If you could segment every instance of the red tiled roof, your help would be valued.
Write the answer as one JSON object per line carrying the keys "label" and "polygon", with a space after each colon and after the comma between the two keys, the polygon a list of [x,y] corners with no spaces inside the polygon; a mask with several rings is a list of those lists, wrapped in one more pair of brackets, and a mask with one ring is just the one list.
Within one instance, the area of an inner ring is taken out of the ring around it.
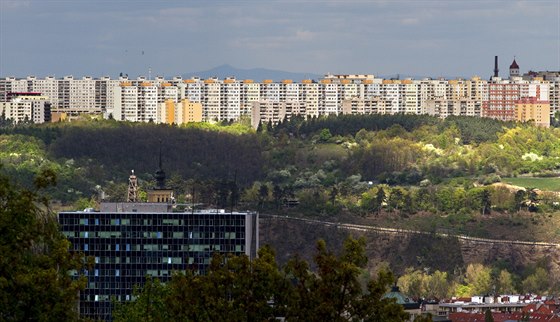
{"label": "red tiled roof", "polygon": [[517,65],[515,58],[514,60],[510,66],[510,69],[519,69],[518,63]]}
{"label": "red tiled roof", "polygon": [[[453,312],[449,314],[449,319],[454,322],[481,322],[485,320],[485,314],[479,313]],[[523,314],[521,312],[505,313],[493,312],[492,314],[495,322],[502,322],[514,320],[514,321],[519,320],[523,318]],[[530,321],[537,321],[560,322],[560,317],[550,314],[534,313],[530,313]]]}

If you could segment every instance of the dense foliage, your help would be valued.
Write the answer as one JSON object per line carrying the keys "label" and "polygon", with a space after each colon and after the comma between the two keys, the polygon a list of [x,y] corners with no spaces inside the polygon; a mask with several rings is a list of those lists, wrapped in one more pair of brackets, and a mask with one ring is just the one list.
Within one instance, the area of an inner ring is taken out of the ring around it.
{"label": "dense foliage", "polygon": [[398,279],[398,284],[403,292],[413,297],[437,299],[447,298],[452,296],[465,297],[488,294],[554,294],[560,281],[557,277],[549,273],[545,262],[541,261],[529,266],[519,275],[511,272],[502,262],[495,263],[492,267],[478,263],[468,264],[463,273],[456,276],[437,270],[433,272],[428,272],[410,268]]}
{"label": "dense foliage", "polygon": [[290,321],[404,321],[408,316],[402,306],[390,299],[382,298],[395,278],[390,272],[381,269],[376,278],[362,283],[363,268],[368,259],[364,257],[365,240],[347,239],[340,255],[328,250],[324,241],[318,241],[314,261],[316,273],[311,271],[307,262],[297,257],[292,258],[281,271],[278,267],[273,250],[266,246],[261,248],[257,259],[251,260],[246,256],[213,256],[207,275],[176,274],[169,283],[163,285],[159,281],[148,279],[146,284],[133,302],[118,304],[114,314],[115,321],[270,321],[281,316]]}
{"label": "dense foliage", "polygon": [[35,178],[35,189],[28,190],[13,184],[4,176],[0,176],[0,321],[75,321],[79,319],[77,310],[78,292],[85,288],[86,281],[84,277],[75,279],[70,275],[71,271],[76,274],[86,267],[86,263],[79,253],[69,253],[70,244],[59,230],[55,214],[45,209],[45,200],[39,194],[39,190],[54,182],[54,173],[47,171]]}
{"label": "dense foliage", "polygon": [[[560,173],[560,128],[545,129],[528,124],[506,123],[485,118],[451,117],[443,120],[427,116],[403,115],[364,115],[315,118],[307,120],[297,116],[276,126],[262,124],[256,132],[247,128],[244,122],[229,124],[195,124],[184,127],[96,120],[40,125],[0,124],[0,171],[29,189],[33,188],[34,173],[46,170],[56,172],[59,185],[45,189],[51,197],[66,206],[80,209],[97,206],[100,200],[122,201],[125,197],[129,172],[133,169],[139,178],[140,198],[153,184],[153,174],[158,165],[158,155],[161,147],[168,186],[174,189],[178,203],[184,206],[192,203],[210,207],[246,209],[297,216],[329,216],[335,220],[353,218],[384,226],[403,227],[435,232],[440,231],[486,237],[556,241],[560,240],[560,230],[553,222],[560,207],[560,195],[550,189]],[[542,185],[516,186],[506,184],[510,177],[522,183],[524,179],[539,179]],[[517,266],[511,273],[519,276],[518,281],[523,281],[530,275]],[[444,267],[447,273],[459,276],[451,267]],[[521,290],[522,283],[517,281],[516,289]]]}
{"label": "dense foliage", "polygon": [[[50,169],[58,174],[59,186],[49,190],[53,198],[78,205],[94,205],[99,199],[122,200],[125,195],[128,174],[134,168],[143,191],[151,185],[161,149],[169,186],[174,189],[180,202],[193,202],[222,207],[238,206],[271,211],[279,210],[288,202],[300,214],[333,214],[346,210],[367,215],[383,210],[396,211],[408,216],[421,211],[441,213],[487,213],[491,211],[550,211],[555,209],[558,199],[555,195],[539,193],[535,196],[523,187],[490,187],[504,178],[526,175],[555,176],[560,164],[560,131],[473,117],[450,117],[444,120],[426,116],[404,115],[376,115],[346,116],[305,119],[295,117],[274,127],[269,126],[255,133],[240,124],[222,125],[198,124],[182,127],[97,120],[86,122],[39,125],[4,126],[0,132],[2,172],[31,188],[34,173],[43,169]],[[385,198],[372,198],[381,188]]]}

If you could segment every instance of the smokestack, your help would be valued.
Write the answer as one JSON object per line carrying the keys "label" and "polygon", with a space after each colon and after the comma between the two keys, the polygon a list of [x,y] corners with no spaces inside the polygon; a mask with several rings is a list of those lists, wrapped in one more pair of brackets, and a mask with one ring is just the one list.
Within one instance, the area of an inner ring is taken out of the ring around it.
{"label": "smokestack", "polygon": [[498,65],[498,56],[495,56],[495,62],[494,73],[494,77],[498,77],[499,72]]}

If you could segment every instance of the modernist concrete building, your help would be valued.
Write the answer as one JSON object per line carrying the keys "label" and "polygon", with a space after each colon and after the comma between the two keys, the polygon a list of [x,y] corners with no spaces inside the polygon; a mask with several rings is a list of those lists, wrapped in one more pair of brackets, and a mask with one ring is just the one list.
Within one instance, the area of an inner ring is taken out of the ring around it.
{"label": "modernist concrete building", "polygon": [[172,191],[164,186],[165,174],[160,168],[156,173],[157,186],[147,194],[149,202],[102,203],[99,211],[92,210],[61,212],[58,216],[62,231],[72,243],[74,250],[94,259],[94,267],[85,273],[88,280],[86,290],[80,294],[80,312],[82,316],[94,319],[110,320],[113,301],[128,301],[132,299],[134,286],[143,286],[146,276],[156,277],[163,282],[168,281],[174,272],[183,272],[189,270],[196,274],[205,274],[207,268],[213,253],[245,254],[251,258],[255,258],[258,247],[258,214],[251,212],[227,212],[219,209],[178,211],[174,209]]}

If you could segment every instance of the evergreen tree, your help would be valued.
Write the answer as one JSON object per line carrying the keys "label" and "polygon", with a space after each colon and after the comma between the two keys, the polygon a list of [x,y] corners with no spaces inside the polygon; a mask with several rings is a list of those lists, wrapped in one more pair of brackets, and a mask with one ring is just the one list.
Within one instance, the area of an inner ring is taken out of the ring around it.
{"label": "evergreen tree", "polygon": [[[41,190],[55,183],[55,174],[50,171],[45,171],[35,178],[35,190],[28,190],[11,184],[5,176],[0,176],[0,321],[74,321],[80,319],[77,309],[79,292],[86,287],[86,279],[82,274],[89,264],[79,253],[69,252],[70,244],[60,231],[55,214],[49,211],[47,199],[40,195]],[[72,273],[78,278],[73,278]]]}

